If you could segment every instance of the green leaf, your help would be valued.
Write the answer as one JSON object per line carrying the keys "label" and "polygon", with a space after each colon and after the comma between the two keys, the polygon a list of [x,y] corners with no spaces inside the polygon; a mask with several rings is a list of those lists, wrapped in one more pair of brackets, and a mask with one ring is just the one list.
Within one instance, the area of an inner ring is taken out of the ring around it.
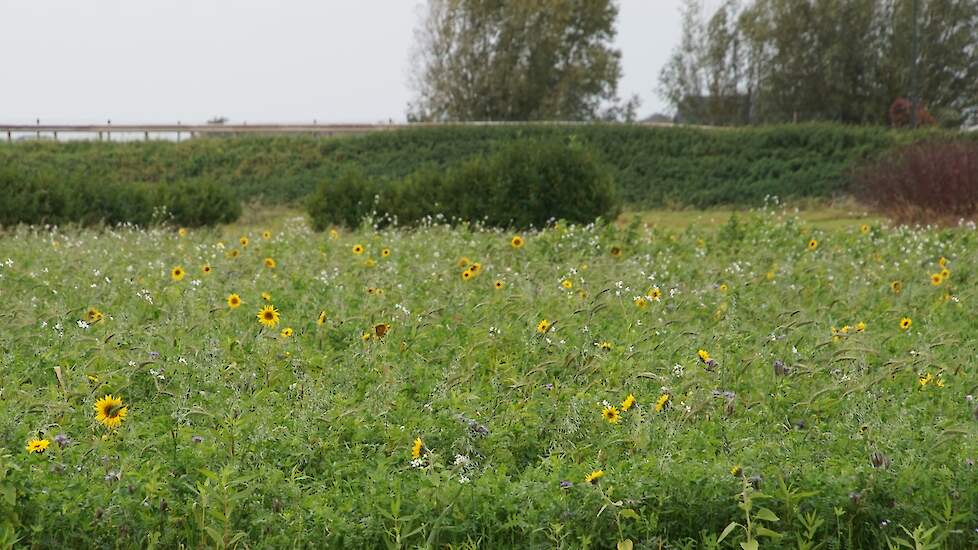
{"label": "green leaf", "polygon": [[762,536],[779,539],[784,536],[782,534],[762,526],[757,526],[756,532],[758,536]]}
{"label": "green leaf", "polygon": [[743,550],[758,550],[759,546],[757,540],[751,540],[749,541],[741,542],[740,544]]}
{"label": "green leaf", "polygon": [[736,522],[732,522],[725,527],[725,529],[721,533],[717,540],[718,543],[723,541],[735,528],[741,525]]}
{"label": "green leaf", "polygon": [[629,539],[625,539],[618,542],[617,545],[617,550],[633,550],[633,542]]}
{"label": "green leaf", "polygon": [[760,507],[755,514],[755,518],[760,520],[776,522],[780,520],[777,515],[772,511],[764,507]]}
{"label": "green leaf", "polygon": [[638,513],[634,509],[628,508],[620,510],[619,515],[622,517],[638,520],[640,517]]}

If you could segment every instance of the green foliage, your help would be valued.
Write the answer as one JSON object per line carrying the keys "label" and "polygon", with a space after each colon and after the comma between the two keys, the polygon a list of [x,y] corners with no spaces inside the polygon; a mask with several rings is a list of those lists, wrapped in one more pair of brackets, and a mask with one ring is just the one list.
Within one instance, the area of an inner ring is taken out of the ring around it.
{"label": "green foliage", "polygon": [[[848,191],[847,169],[904,143],[961,136],[938,131],[905,132],[827,125],[800,125],[718,130],[596,124],[592,125],[528,125],[422,127],[344,138],[278,137],[249,137],[222,139],[197,139],[180,142],[30,142],[0,145],[0,164],[19,173],[34,174],[43,166],[52,180],[84,181],[93,186],[137,182],[211,181],[230,190],[238,199],[280,203],[300,202],[325,181],[335,180],[352,166],[380,187],[426,169],[441,170],[477,156],[486,155],[512,142],[529,139],[573,141],[588,149],[608,169],[622,199],[632,207],[739,205],[762,205],[767,194],[783,198],[828,197]],[[978,139],[978,133],[971,133],[965,139]]]}
{"label": "green foliage", "polygon": [[416,34],[414,78],[418,94],[409,108],[411,120],[466,121],[584,120],[630,118],[634,115],[635,99],[621,106],[616,94],[621,71],[620,62],[621,52],[613,47],[618,6],[611,0],[592,0],[585,2],[570,0],[431,0]]}
{"label": "green foliage", "polygon": [[320,184],[316,190],[305,202],[314,228],[321,231],[333,225],[352,227],[358,226],[362,220],[374,212],[375,200],[380,190],[379,186],[367,178],[362,171],[355,167],[347,167],[342,169],[337,177],[326,180]]}
{"label": "green foliage", "polygon": [[[233,548],[745,548],[786,548],[977,547],[978,425],[974,420],[975,356],[978,244],[973,229],[915,229],[877,225],[820,232],[788,213],[770,209],[742,214],[721,233],[695,225],[679,233],[643,227],[561,225],[523,234],[525,246],[512,248],[512,234],[469,226],[434,225],[317,233],[293,215],[268,220],[268,226],[237,225],[188,233],[128,227],[58,229],[14,228],[0,236],[0,291],[5,319],[0,344],[0,548]],[[115,431],[94,420],[93,402],[109,393],[123,397],[129,414]],[[630,393],[637,399],[614,425],[602,417],[604,402],[618,406]],[[254,314],[268,302],[280,309],[280,325],[263,329]],[[37,436],[52,441],[44,454],[27,454],[25,444]],[[930,279],[944,256],[951,276],[935,288]],[[462,279],[461,256],[482,264],[477,276]],[[173,282],[169,271],[179,264],[189,275]],[[412,441],[423,439],[419,460],[412,463]],[[241,295],[243,307],[225,305],[230,293]],[[600,468],[605,475],[591,485],[584,476]],[[541,318],[553,322],[547,334],[536,331]],[[83,324],[91,306],[105,315]],[[709,351],[713,365],[698,359],[698,349]],[[913,318],[910,330],[899,329],[900,317]],[[671,397],[660,411],[654,406],[666,392]],[[381,339],[376,336],[380,322],[391,326]]]}
{"label": "green foliage", "polygon": [[682,38],[660,76],[660,85],[684,122],[713,124],[780,123],[795,121],[833,121],[854,124],[890,124],[887,114],[893,101],[912,94],[911,63],[913,56],[913,5],[919,4],[918,98],[942,123],[954,127],[978,122],[978,57],[974,53],[978,44],[978,4],[972,0],[752,0],[741,2],[729,0],[715,5],[716,11],[707,17],[699,0],[685,0]]}
{"label": "green foliage", "polygon": [[566,145],[559,142],[521,140],[506,144],[488,156],[477,156],[447,169],[424,168],[400,181],[383,186],[369,183],[359,171],[346,172],[337,180],[324,182],[309,202],[309,211],[314,227],[321,229],[338,223],[355,228],[366,214],[372,213],[381,219],[409,225],[431,220],[472,221],[495,227],[542,227],[555,220],[588,223],[600,217],[613,220],[619,212],[614,186],[606,170],[594,160],[593,154],[576,144]]}
{"label": "green foliage", "polygon": [[160,184],[109,181],[99,182],[78,177],[60,179],[51,171],[32,173],[9,168],[0,171],[0,192],[5,198],[0,204],[0,226],[78,223],[84,225],[130,223],[140,225],[164,222],[190,227],[227,223],[237,219],[241,212],[240,202],[225,186],[209,181],[177,181]]}

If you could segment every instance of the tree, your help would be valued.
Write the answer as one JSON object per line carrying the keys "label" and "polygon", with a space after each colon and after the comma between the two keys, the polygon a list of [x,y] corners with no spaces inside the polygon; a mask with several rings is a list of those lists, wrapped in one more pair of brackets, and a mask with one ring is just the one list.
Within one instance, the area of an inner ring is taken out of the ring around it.
{"label": "tree", "polygon": [[412,85],[417,95],[408,108],[410,120],[458,121],[463,120],[589,120],[633,117],[637,99],[622,103],[617,96],[617,85],[621,74],[620,51],[612,47],[618,10],[615,0],[430,0],[416,33]]}
{"label": "tree", "polygon": [[[674,53],[674,59],[700,59],[700,70],[723,85],[712,88],[704,86],[700,103],[717,103],[737,89],[748,96],[751,122],[779,122],[825,120],[853,123],[886,124],[890,107],[896,98],[910,95],[912,0],[753,0],[737,15],[733,30],[721,23],[730,20],[730,9],[725,5],[716,12],[709,26],[684,18],[684,37]],[[944,125],[957,126],[978,115],[978,2],[972,0],[921,0],[919,69],[920,79],[919,99]],[[665,97],[679,110],[690,94],[676,87],[670,72],[664,71],[659,81]],[[706,59],[727,59],[735,61],[737,70],[730,72],[731,64],[707,64]],[[686,26],[703,35],[697,41],[686,41]]]}

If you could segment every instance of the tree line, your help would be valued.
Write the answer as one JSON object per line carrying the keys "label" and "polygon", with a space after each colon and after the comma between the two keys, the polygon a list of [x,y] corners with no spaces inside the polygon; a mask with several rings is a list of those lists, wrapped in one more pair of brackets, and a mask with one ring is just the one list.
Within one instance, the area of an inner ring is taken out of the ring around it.
{"label": "tree line", "polygon": [[[978,0],[725,0],[715,11],[706,14],[701,0],[683,0],[682,35],[659,79],[658,92],[669,102],[681,122],[717,125],[777,123],[797,121],[833,121],[852,124],[907,124],[916,113],[918,121],[953,126],[978,122]],[[412,83],[415,95],[408,107],[409,120],[432,121],[491,120],[629,120],[635,117],[637,98],[619,98],[618,83],[622,75],[621,52],[613,46],[619,9],[616,0],[429,0],[416,29]]]}

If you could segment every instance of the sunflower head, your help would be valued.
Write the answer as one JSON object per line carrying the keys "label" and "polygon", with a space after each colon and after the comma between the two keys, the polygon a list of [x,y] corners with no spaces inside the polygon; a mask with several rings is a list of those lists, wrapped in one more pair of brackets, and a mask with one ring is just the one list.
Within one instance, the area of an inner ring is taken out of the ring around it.
{"label": "sunflower head", "polygon": [[99,321],[103,319],[103,314],[98,309],[94,307],[90,307],[86,313],[86,321],[91,324]]}
{"label": "sunflower head", "polygon": [[864,332],[866,328],[866,326],[865,322],[859,321],[855,326],[856,333],[857,332]]}
{"label": "sunflower head", "polygon": [[457,266],[460,267],[467,267],[471,262],[471,260],[463,255],[457,262]]}
{"label": "sunflower head", "polygon": [[292,328],[290,327],[286,327],[282,329],[280,333],[280,337],[284,339],[287,339],[293,336],[294,332]]}
{"label": "sunflower head", "polygon": [[500,290],[504,287],[504,283],[500,280],[496,280],[494,283],[494,287],[496,290]]}
{"label": "sunflower head", "polygon": [[316,321],[317,325],[322,326],[326,323],[327,315],[326,317],[326,313],[323,309],[319,314]]}
{"label": "sunflower head", "polygon": [[718,288],[721,293],[725,293],[729,290],[729,286],[725,283],[721,283],[718,287]]}
{"label": "sunflower head", "polygon": [[620,413],[618,408],[612,405],[607,405],[602,411],[602,415],[604,419],[610,423],[615,424],[620,423]]}
{"label": "sunflower head", "polygon": [[655,407],[655,412],[661,412],[668,407],[671,397],[669,393],[664,393],[656,400]]}
{"label": "sunflower head", "polygon": [[422,439],[418,436],[414,441],[412,445],[411,454],[412,459],[419,459],[424,445]]}
{"label": "sunflower head", "polygon": [[180,281],[184,278],[185,274],[184,269],[180,266],[175,266],[171,271],[171,279],[174,281]]}
{"label": "sunflower head", "polygon": [[250,241],[249,241],[248,237],[242,236],[239,240],[240,245],[244,248],[245,248],[249,245]]}
{"label": "sunflower head", "polygon": [[270,302],[272,298],[271,293],[266,291],[261,293],[261,297],[263,301]]}
{"label": "sunflower head", "polygon": [[621,404],[621,411],[628,411],[632,406],[633,407],[636,401],[635,396],[630,392],[626,397]]}
{"label": "sunflower head", "polygon": [[661,299],[662,293],[658,287],[654,287],[648,291],[648,297],[655,301],[659,301]]}
{"label": "sunflower head", "polygon": [[465,269],[461,274],[461,276],[462,280],[466,281],[470,280],[474,277],[474,273],[468,269]]}
{"label": "sunflower head", "polygon": [[584,478],[585,483],[592,484],[597,484],[600,479],[604,476],[604,471],[599,469],[591,472]]}
{"label": "sunflower head", "polygon": [[860,227],[860,232],[864,235],[868,234],[869,233],[871,228],[868,224],[862,224]]}
{"label": "sunflower head", "polygon": [[819,244],[817,240],[813,238],[809,240],[808,245],[808,249],[813,251],[817,249]]}
{"label": "sunflower head", "polygon": [[272,258],[271,257],[267,257],[264,261],[264,265],[265,267],[270,269],[274,269],[277,265],[276,261]]}
{"label": "sunflower head", "polygon": [[742,467],[738,464],[732,466],[730,470],[729,470],[732,476],[739,477],[743,474],[743,470]]}
{"label": "sunflower head", "polygon": [[278,324],[280,316],[279,311],[272,305],[270,304],[263,307],[257,314],[258,321],[267,328],[273,328]]}
{"label": "sunflower head", "polygon": [[184,227],[182,227],[178,229],[178,235],[181,237],[186,237],[189,233],[188,229]]}
{"label": "sunflower head", "polygon": [[611,256],[616,257],[616,258],[621,256],[622,254],[622,249],[617,246],[613,246],[610,248],[610,252]]}
{"label": "sunflower head", "polygon": [[512,237],[510,243],[513,249],[518,249],[524,246],[525,242],[522,236],[517,235]]}
{"label": "sunflower head", "polygon": [[646,308],[648,304],[647,300],[643,297],[637,297],[634,302],[637,307],[641,309],[645,309]]}
{"label": "sunflower head", "polygon": [[536,328],[537,332],[543,334],[549,331],[551,324],[549,320],[543,318],[538,324]]}
{"label": "sunflower head", "polygon": [[477,262],[473,262],[469,267],[468,270],[473,272],[473,274],[478,273],[481,269],[481,263]]}
{"label": "sunflower head", "polygon": [[698,350],[697,354],[700,360],[705,363],[709,361],[711,357],[709,353],[705,350],[701,349],[699,350]]}
{"label": "sunflower head", "polygon": [[911,327],[912,323],[912,319],[908,317],[905,317],[900,320],[900,324],[899,325],[901,330],[907,330]]}
{"label": "sunflower head", "polygon": [[890,287],[891,289],[895,294],[899,294],[902,290],[902,282],[898,280],[895,280],[890,283]]}
{"label": "sunflower head", "polygon": [[234,309],[238,308],[242,303],[242,301],[239,295],[235,293],[231,293],[227,298],[227,304],[229,308]]}
{"label": "sunflower head", "polygon": [[603,351],[611,351],[613,347],[611,343],[607,341],[603,341],[598,344],[599,349]]}
{"label": "sunflower head", "polygon": [[266,230],[262,232],[262,238],[265,240],[269,240],[272,236],[272,235],[271,231],[267,230]]}
{"label": "sunflower head", "polygon": [[565,279],[561,282],[561,286],[565,289],[569,289],[573,288],[573,282],[569,279]]}
{"label": "sunflower head", "polygon": [[935,273],[930,276],[931,285],[935,286],[939,286],[942,284],[943,280],[941,273]]}
{"label": "sunflower head", "polygon": [[352,252],[357,255],[362,255],[365,249],[362,244],[357,244],[352,247]]}
{"label": "sunflower head", "polygon": [[390,256],[391,252],[389,248],[383,248],[381,252],[381,256],[386,258]]}
{"label": "sunflower head", "polygon": [[124,405],[121,397],[115,397],[110,394],[98,399],[94,406],[96,414],[96,420],[111,429],[117,428],[128,414],[128,407]]}
{"label": "sunflower head", "polygon": [[30,454],[38,453],[38,454],[42,453],[47,449],[50,444],[50,440],[44,439],[33,438],[28,441],[26,448],[26,451]]}
{"label": "sunflower head", "polygon": [[209,264],[205,264],[201,269],[202,273],[206,276],[212,273],[212,268]]}

